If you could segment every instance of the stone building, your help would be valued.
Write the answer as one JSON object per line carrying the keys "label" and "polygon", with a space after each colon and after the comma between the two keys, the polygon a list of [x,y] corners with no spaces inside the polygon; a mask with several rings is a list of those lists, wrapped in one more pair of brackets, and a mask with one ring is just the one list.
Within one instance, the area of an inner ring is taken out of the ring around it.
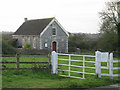
{"label": "stone building", "polygon": [[18,43],[18,47],[20,47],[24,48],[24,45],[27,43],[31,45],[33,47],[31,48],[38,49],[47,49],[51,51],[61,52],[66,53],[68,52],[68,37],[69,35],[67,31],[65,31],[65,30],[61,25],[56,19],[57,18],[47,18],[41,19],[31,20],[27,20],[27,18],[25,18],[25,21],[17,30],[12,36],[13,36],[13,38],[17,39]]}

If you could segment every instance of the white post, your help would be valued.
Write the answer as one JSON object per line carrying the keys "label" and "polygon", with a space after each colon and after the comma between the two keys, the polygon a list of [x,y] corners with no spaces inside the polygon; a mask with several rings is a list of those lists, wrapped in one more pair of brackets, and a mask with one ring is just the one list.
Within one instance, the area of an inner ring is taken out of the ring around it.
{"label": "white post", "polygon": [[101,58],[99,61],[99,70],[98,77],[101,78]]}
{"label": "white post", "polygon": [[57,70],[58,62],[58,55],[54,50],[52,53],[51,60],[52,68],[52,72],[53,74],[57,74]]}
{"label": "white post", "polygon": [[110,61],[109,59],[110,64],[109,69],[109,73],[111,77],[112,80],[113,78],[113,53],[110,53]]}
{"label": "white post", "polygon": [[83,56],[83,77],[84,79],[85,69],[85,56]]}
{"label": "white post", "polygon": [[70,64],[71,58],[70,54],[69,57],[69,70],[68,75],[70,78],[70,66],[71,62]]}
{"label": "white post", "polygon": [[96,69],[96,73],[100,79],[101,77],[101,52],[97,51],[95,53],[96,64],[95,65]]}

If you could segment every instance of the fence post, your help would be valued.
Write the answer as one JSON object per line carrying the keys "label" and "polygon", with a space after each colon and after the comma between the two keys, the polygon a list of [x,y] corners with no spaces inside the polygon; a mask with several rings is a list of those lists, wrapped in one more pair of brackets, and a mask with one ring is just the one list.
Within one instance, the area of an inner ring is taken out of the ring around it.
{"label": "fence post", "polygon": [[101,77],[101,52],[97,51],[95,53],[96,64],[95,62],[96,72],[96,73],[100,79]]}
{"label": "fence post", "polygon": [[85,56],[83,56],[83,77],[84,79],[85,71]]}
{"label": "fence post", "polygon": [[57,70],[58,62],[58,55],[54,50],[52,53],[51,60],[52,68],[52,72],[53,74],[57,74]]}
{"label": "fence post", "polygon": [[49,52],[48,57],[49,66],[51,64],[50,57],[51,59],[50,54]]}
{"label": "fence post", "polygon": [[69,57],[69,70],[68,75],[70,78],[70,66],[71,62],[70,64],[71,58],[70,54]]}
{"label": "fence post", "polygon": [[109,67],[109,73],[111,77],[112,80],[113,78],[113,53],[110,53],[110,58],[109,62],[110,66]]}
{"label": "fence post", "polygon": [[19,70],[19,54],[16,54],[17,61],[16,64],[17,70]]}
{"label": "fence post", "polygon": [[98,70],[99,74],[98,72],[98,77],[101,78],[101,58],[99,61],[99,72]]}

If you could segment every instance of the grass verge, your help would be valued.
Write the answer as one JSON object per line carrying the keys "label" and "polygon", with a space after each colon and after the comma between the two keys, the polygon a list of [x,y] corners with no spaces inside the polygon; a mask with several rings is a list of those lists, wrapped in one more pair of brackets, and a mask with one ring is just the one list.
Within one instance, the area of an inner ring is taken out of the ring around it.
{"label": "grass verge", "polygon": [[119,80],[112,80],[108,77],[103,77],[100,79],[99,80],[96,76],[92,77],[89,77],[85,79],[77,79],[61,77],[57,75],[50,74],[50,73],[46,71],[30,70],[21,70],[17,71],[15,70],[7,71],[9,70],[4,70],[2,73],[2,87],[5,88],[89,88],[93,87],[102,86],[108,85],[120,82]]}

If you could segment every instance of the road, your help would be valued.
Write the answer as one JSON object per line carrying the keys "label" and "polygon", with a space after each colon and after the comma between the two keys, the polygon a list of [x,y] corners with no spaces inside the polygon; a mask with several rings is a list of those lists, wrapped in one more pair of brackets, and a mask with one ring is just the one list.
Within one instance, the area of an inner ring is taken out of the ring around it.
{"label": "road", "polygon": [[111,85],[107,86],[104,86],[92,88],[86,89],[84,90],[120,90],[120,83]]}

